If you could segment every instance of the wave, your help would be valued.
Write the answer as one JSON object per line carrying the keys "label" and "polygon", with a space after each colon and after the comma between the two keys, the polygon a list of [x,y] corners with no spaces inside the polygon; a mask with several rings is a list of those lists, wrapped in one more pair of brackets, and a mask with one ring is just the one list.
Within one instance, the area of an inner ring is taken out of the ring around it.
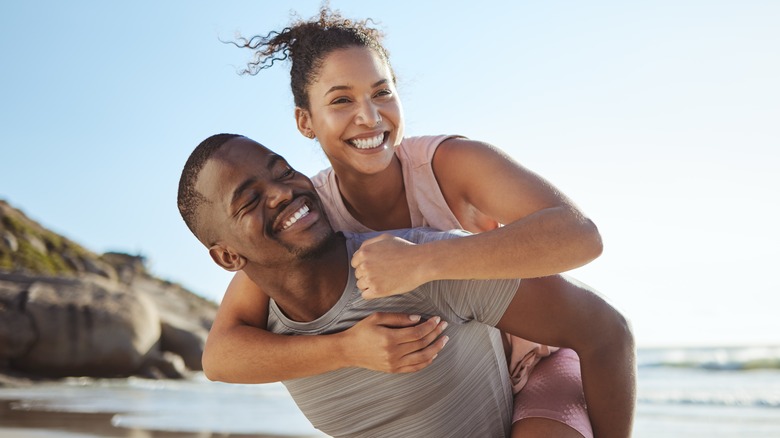
{"label": "wave", "polygon": [[774,395],[767,395],[759,396],[751,394],[717,393],[686,394],[682,393],[667,393],[665,394],[657,394],[641,395],[637,397],[638,404],[667,405],[711,406],[726,407],[743,407],[766,408],[780,408],[780,396]]}
{"label": "wave", "polygon": [[675,368],[687,368],[709,370],[738,371],[759,370],[759,369],[780,370],[780,347],[772,346],[770,347],[712,347],[639,349],[638,354],[638,364],[640,368],[666,367]]}

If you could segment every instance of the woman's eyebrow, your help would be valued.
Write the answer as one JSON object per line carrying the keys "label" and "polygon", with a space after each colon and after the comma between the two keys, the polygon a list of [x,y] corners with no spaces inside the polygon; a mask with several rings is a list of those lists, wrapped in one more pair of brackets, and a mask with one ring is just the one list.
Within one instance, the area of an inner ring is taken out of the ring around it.
{"label": "woman's eyebrow", "polygon": [[335,91],[349,90],[353,88],[352,86],[342,85],[338,85],[330,88],[324,95],[325,96]]}
{"label": "woman's eyebrow", "polygon": [[[354,87],[346,85],[336,85],[327,90],[327,92],[323,95],[326,96],[335,91],[350,90]],[[389,82],[389,80],[387,79],[382,79],[371,85],[372,88],[375,88],[381,85],[383,85]]]}

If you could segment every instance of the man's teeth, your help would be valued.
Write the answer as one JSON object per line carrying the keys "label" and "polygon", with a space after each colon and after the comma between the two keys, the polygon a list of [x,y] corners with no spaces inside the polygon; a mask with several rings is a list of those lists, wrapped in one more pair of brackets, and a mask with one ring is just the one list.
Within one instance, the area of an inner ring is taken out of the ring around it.
{"label": "man's teeth", "polygon": [[304,205],[297,211],[286,221],[284,223],[282,229],[283,230],[287,229],[295,223],[301,218],[307,216],[309,213],[309,206]]}
{"label": "man's teeth", "polygon": [[384,134],[380,134],[374,137],[365,139],[354,139],[349,142],[359,149],[369,149],[377,147],[382,144],[384,138]]}

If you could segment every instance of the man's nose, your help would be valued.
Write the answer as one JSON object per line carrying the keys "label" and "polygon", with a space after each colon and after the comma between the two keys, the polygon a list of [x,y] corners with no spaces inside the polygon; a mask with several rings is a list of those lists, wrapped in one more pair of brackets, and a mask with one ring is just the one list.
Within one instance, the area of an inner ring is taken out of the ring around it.
{"label": "man's nose", "polygon": [[269,208],[275,208],[288,202],[293,199],[293,192],[292,187],[285,183],[275,182],[270,184],[269,184],[266,190],[266,203]]}

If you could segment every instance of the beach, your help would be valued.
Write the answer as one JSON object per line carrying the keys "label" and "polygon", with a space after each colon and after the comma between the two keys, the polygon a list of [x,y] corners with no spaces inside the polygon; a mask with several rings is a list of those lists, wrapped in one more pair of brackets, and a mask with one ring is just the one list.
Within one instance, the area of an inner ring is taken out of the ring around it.
{"label": "beach", "polygon": [[[59,381],[0,387],[0,436],[7,438],[60,437],[195,438],[228,437],[322,437],[301,414],[282,384],[250,385],[234,385],[210,382],[199,374],[188,380],[106,379],[71,378]],[[709,348],[643,349],[638,354],[639,370],[637,414],[633,436],[638,438],[695,437],[742,438],[780,436],[780,347],[749,347]]]}
{"label": "beach", "polygon": [[211,382],[199,374],[187,380],[111,379],[68,378],[61,381],[40,382],[29,385],[0,388],[0,437],[72,437],[185,438],[234,437],[252,438],[281,437],[322,437],[300,413],[282,384],[252,385],[233,385]]}

